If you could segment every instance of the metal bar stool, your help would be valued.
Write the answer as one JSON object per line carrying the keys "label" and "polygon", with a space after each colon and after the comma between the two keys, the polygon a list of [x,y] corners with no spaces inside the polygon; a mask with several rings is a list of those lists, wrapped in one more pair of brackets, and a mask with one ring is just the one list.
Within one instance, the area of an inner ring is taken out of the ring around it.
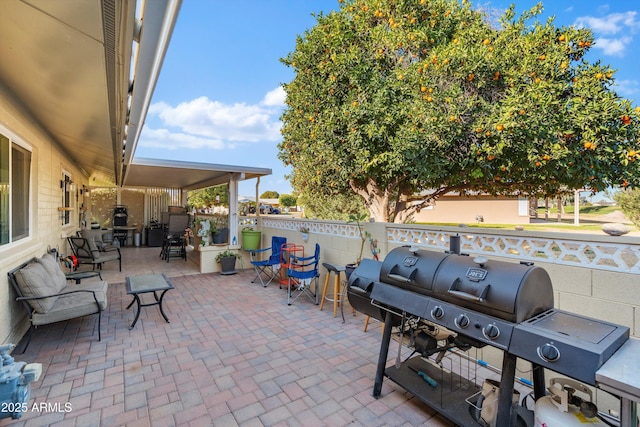
{"label": "metal bar stool", "polygon": [[[342,309],[342,298],[340,274],[346,271],[344,266],[327,263],[322,263],[323,267],[327,269],[327,273],[325,279],[324,287],[320,304],[320,310],[322,310],[324,305],[325,300],[332,301],[333,303],[333,311],[334,319],[337,315],[337,309],[339,303]],[[330,298],[327,295],[328,284],[332,273],[334,274],[334,286],[333,293]],[[344,321],[344,313],[343,316]]]}

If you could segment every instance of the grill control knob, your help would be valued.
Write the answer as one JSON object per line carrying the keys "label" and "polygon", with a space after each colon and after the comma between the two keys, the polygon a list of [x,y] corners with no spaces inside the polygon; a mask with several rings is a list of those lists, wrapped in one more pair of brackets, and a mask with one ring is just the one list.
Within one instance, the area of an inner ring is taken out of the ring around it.
{"label": "grill control knob", "polygon": [[464,314],[460,314],[455,320],[454,322],[459,328],[463,329],[468,327],[470,323],[470,322],[469,318],[465,315]]}
{"label": "grill control knob", "polygon": [[538,356],[542,359],[547,362],[554,362],[560,359],[560,353],[557,347],[550,343],[547,343],[542,346],[537,348]]}
{"label": "grill control knob", "polygon": [[488,324],[490,325],[485,326],[482,331],[484,336],[490,340],[494,340],[498,338],[500,334],[500,330],[497,326],[493,324]]}
{"label": "grill control knob", "polygon": [[431,316],[435,319],[442,319],[444,316],[444,311],[442,307],[440,306],[435,306],[431,311]]}

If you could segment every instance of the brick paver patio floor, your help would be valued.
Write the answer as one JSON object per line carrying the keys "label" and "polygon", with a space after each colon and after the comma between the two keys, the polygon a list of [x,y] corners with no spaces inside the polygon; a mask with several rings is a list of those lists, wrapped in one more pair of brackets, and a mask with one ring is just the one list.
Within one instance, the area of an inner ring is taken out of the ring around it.
{"label": "brick paver patio floor", "polygon": [[[448,426],[424,404],[390,381],[385,380],[381,399],[374,399],[371,395],[380,342],[380,323],[372,322],[367,333],[363,331],[364,316],[346,311],[346,323],[339,317],[333,318],[331,307],[322,310],[303,297],[290,306],[286,306],[286,291],[273,284],[266,288],[250,282],[254,272],[247,269],[235,275],[196,274],[191,261],[159,262],[155,248],[123,248],[123,273],[105,265],[104,277],[109,281],[109,306],[102,318],[102,341],[98,343],[95,316],[38,328],[26,353],[13,355],[17,361],[42,363],[43,375],[32,386],[28,411],[18,420],[0,419],[0,426],[324,426]],[[134,330],[128,328],[134,316],[134,308],[126,309],[132,298],[125,293],[124,275],[167,272],[176,288],[165,295],[164,307],[171,323],[165,323],[157,307],[144,307]]]}

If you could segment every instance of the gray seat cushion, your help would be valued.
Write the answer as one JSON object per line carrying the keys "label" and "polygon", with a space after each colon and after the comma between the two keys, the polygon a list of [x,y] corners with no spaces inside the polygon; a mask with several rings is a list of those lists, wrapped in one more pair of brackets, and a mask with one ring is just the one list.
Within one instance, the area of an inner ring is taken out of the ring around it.
{"label": "gray seat cushion", "polygon": [[[34,312],[32,316],[32,321],[33,325],[42,325],[70,319],[96,313],[99,311],[93,296],[92,292],[78,292],[58,297],[52,307],[46,313],[38,312]],[[108,306],[107,295],[108,284],[104,281],[93,281],[76,285],[70,285],[62,289],[61,293],[80,290],[84,290],[95,291],[99,306],[101,310],[105,310]]]}

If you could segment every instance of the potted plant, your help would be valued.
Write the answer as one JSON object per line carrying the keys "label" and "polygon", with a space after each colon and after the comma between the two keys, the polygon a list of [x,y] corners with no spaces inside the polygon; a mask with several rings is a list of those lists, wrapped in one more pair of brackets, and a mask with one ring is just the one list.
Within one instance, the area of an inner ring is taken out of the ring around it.
{"label": "potted plant", "polygon": [[213,241],[214,244],[219,244],[228,243],[228,238],[229,228],[225,225],[227,225],[226,217],[215,215],[214,220],[215,225],[212,231]]}
{"label": "potted plant", "polygon": [[347,224],[352,223],[356,223],[359,232],[359,236],[361,240],[360,251],[355,263],[350,263],[345,266],[345,272],[348,281],[351,274],[357,267],[362,260],[363,254],[364,246],[367,240],[371,237],[370,233],[364,230],[362,222],[364,222],[367,218],[366,212],[361,214],[350,214]]}
{"label": "potted plant", "polygon": [[256,250],[259,248],[261,239],[261,231],[252,229],[254,227],[246,227],[242,229],[242,248],[248,251],[251,250]]}
{"label": "potted plant", "polygon": [[309,238],[309,228],[304,226],[299,228],[300,233],[301,231],[303,242],[307,243]]}
{"label": "potted plant", "polygon": [[217,254],[215,260],[221,264],[221,275],[230,275],[236,273],[235,267],[236,259],[242,257],[239,253],[227,249]]}

